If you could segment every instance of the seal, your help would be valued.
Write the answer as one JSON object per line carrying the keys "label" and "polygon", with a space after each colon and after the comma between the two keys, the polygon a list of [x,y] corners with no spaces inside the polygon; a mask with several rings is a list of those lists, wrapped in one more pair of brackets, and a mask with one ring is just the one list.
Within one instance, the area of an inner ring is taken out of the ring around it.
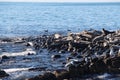
{"label": "seal", "polygon": [[116,33],[114,31],[110,32],[112,31],[105,30],[103,27],[102,32],[106,35]]}

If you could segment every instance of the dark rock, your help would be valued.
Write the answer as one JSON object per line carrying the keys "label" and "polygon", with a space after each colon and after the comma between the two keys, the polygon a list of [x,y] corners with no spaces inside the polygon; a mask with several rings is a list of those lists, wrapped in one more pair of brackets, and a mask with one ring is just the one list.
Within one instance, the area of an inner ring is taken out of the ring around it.
{"label": "dark rock", "polygon": [[56,76],[52,73],[48,73],[50,72],[46,73],[43,75],[44,80],[57,80]]}
{"label": "dark rock", "polygon": [[60,50],[59,53],[65,53],[65,51],[64,50]]}
{"label": "dark rock", "polygon": [[26,45],[27,47],[32,46],[33,46],[33,43],[31,42],[27,42]]}
{"label": "dark rock", "polygon": [[40,49],[40,45],[36,44],[35,43],[34,47],[37,51],[38,50]]}
{"label": "dark rock", "polygon": [[81,76],[83,73],[84,69],[82,67],[78,66],[70,65],[68,68],[68,73],[69,71],[70,78],[81,77]]}
{"label": "dark rock", "polygon": [[29,53],[26,55],[34,55],[34,53]]}
{"label": "dark rock", "polygon": [[115,68],[120,68],[120,57],[115,57],[117,58],[112,59],[112,67]]}
{"label": "dark rock", "polygon": [[67,57],[67,61],[70,61],[68,60],[73,59],[73,57]]}
{"label": "dark rock", "polygon": [[51,58],[55,59],[56,58],[61,58],[61,55],[52,55]]}
{"label": "dark rock", "polygon": [[98,73],[102,73],[107,72],[107,67],[103,61],[102,60],[98,60],[97,62],[96,60],[95,66],[97,74]]}
{"label": "dark rock", "polygon": [[84,58],[80,55],[77,55],[77,58]]}
{"label": "dark rock", "polygon": [[83,64],[79,64],[76,68],[77,69],[76,76],[78,77],[82,77],[80,76],[85,74],[85,69],[86,69]]}
{"label": "dark rock", "polygon": [[55,70],[54,73],[57,78],[57,80],[62,80],[71,78],[70,77],[69,72],[67,70],[63,69],[57,69],[59,70]]}
{"label": "dark rock", "polygon": [[28,43],[26,43],[27,48],[28,46],[32,46]]}
{"label": "dark rock", "polygon": [[74,51],[73,50],[77,51],[78,48],[80,50],[78,51],[84,50],[87,46],[88,48],[88,44],[84,43],[79,43],[73,42],[69,42],[69,50],[72,51],[70,50]]}
{"label": "dark rock", "polygon": [[32,78],[26,80],[44,80],[40,78],[43,76],[41,75],[37,76],[36,76]]}
{"label": "dark rock", "polygon": [[[59,80],[67,79],[71,78],[80,77],[83,75],[94,74],[98,73],[113,72],[115,73],[116,72],[118,73],[120,70],[119,71],[120,61],[120,56],[119,58],[120,52],[119,54],[120,50],[119,51],[120,47],[120,34],[113,31],[113,32],[103,29],[102,31],[98,31],[94,30],[90,31],[86,31],[78,33],[71,33],[67,36],[63,36],[58,34],[48,35],[44,35],[35,39],[36,40],[31,39],[34,41],[34,45],[33,47],[37,50],[41,50],[39,49],[43,48],[47,49],[52,52],[54,51],[60,53],[65,53],[67,51],[69,51],[70,55],[69,56],[73,55],[71,56],[73,57],[68,57],[66,63],[67,71],[61,70],[57,70],[56,69],[55,74],[58,79]],[[61,58],[62,54],[54,54],[56,55],[52,55],[51,58],[55,59],[56,58]],[[36,79],[45,80],[47,78],[43,77],[44,75],[40,76],[37,76]],[[34,69],[29,69],[32,70],[41,70],[41,68],[32,68]],[[111,50],[111,47],[114,47],[114,50]],[[60,61],[63,61],[62,63],[65,61],[62,60]],[[113,55],[110,54],[112,53]],[[28,46],[30,46],[29,44]]]}
{"label": "dark rock", "polygon": [[40,53],[44,52],[42,51],[44,50],[39,50]]}
{"label": "dark rock", "polygon": [[0,78],[9,76],[10,75],[5,72],[6,71],[1,70],[0,71]]}
{"label": "dark rock", "polygon": [[2,60],[6,59],[10,59],[8,56],[4,55],[2,56]]}
{"label": "dark rock", "polygon": [[67,69],[71,78],[80,77],[82,77],[80,76],[84,74],[85,67],[84,69],[84,67],[82,63],[84,63],[82,61],[78,61],[78,60],[73,59],[71,60],[64,66],[68,68]]}
{"label": "dark rock", "polygon": [[5,42],[12,42],[12,39],[8,38],[3,38],[2,41]]}
{"label": "dark rock", "polygon": [[52,43],[52,44],[48,46],[48,50],[56,50],[54,49],[60,50],[60,49],[63,44],[60,42],[55,42],[57,43]]}
{"label": "dark rock", "polygon": [[109,73],[114,74],[119,74],[120,73],[120,69],[118,68],[109,68]]}
{"label": "dark rock", "polygon": [[37,76],[33,78],[27,79],[30,80],[57,80],[56,76],[52,73],[46,72],[48,73],[46,73],[42,75]]}
{"label": "dark rock", "polygon": [[75,52],[71,52],[71,55],[75,57],[75,56],[79,55]]}
{"label": "dark rock", "polygon": [[112,61],[110,57],[109,57],[105,59],[104,58],[104,63],[109,67],[111,67],[112,63]]}

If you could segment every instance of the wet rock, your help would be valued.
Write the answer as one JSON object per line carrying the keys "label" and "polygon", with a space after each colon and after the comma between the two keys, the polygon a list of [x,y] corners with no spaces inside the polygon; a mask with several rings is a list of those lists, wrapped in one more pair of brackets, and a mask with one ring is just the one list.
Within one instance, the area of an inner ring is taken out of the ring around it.
{"label": "wet rock", "polygon": [[57,53],[65,53],[65,51],[63,50],[61,50]]}
{"label": "wet rock", "polygon": [[56,76],[52,73],[48,72],[42,75],[37,76],[33,78],[27,79],[30,80],[57,80]]}
{"label": "wet rock", "polygon": [[66,58],[68,62],[69,61],[74,58],[72,57],[68,57]]}
{"label": "wet rock", "polygon": [[26,55],[34,55],[34,53],[29,53]]}
{"label": "wet rock", "polygon": [[[60,57],[65,54],[70,54],[67,56],[64,56],[69,58],[66,59],[67,61],[60,60],[64,62],[63,66],[65,63],[66,70],[59,70],[59,69],[54,71],[54,74],[49,73],[42,75],[40,75],[30,79],[28,80],[53,80],[57,78],[57,80],[61,80],[73,78],[80,77],[83,75],[94,74],[104,73],[108,72],[119,73],[120,59],[120,36],[119,32],[115,33],[114,31],[110,31],[103,29],[101,30],[103,31],[90,30],[77,33],[72,33],[72,32],[65,36],[63,36],[59,34],[47,35],[43,35],[36,38],[31,38],[27,40],[28,42],[27,46],[31,46],[35,48],[37,50],[41,52],[43,52],[39,50],[46,48],[45,49],[49,50],[49,52],[56,52],[56,54],[52,55],[51,58],[55,59],[59,58],[63,59]],[[44,70],[46,69],[42,68],[37,67],[39,68],[34,68],[28,69],[31,71],[37,70],[39,71]],[[60,53],[65,53],[63,54],[58,54]],[[27,55],[31,55],[30,53]],[[72,55],[72,57],[70,57],[68,56],[70,56]],[[29,43],[32,42],[33,44]],[[67,52],[68,51],[70,52]]]}
{"label": "wet rock", "polygon": [[72,42],[69,42],[68,46],[69,44],[69,51],[73,51],[73,50],[77,52],[77,50],[81,51],[85,49],[87,46],[88,48],[88,44],[84,43],[79,42],[81,43]]}
{"label": "wet rock", "polygon": [[36,76],[32,78],[28,79],[25,80],[44,80],[40,78],[43,76],[41,75],[37,76]]}
{"label": "wet rock", "polygon": [[55,54],[57,55],[52,55],[51,58],[56,59],[57,58],[61,58],[61,55],[59,55]]}
{"label": "wet rock", "polygon": [[76,52],[71,52],[71,56],[75,56],[74,57],[78,55]]}
{"label": "wet rock", "polygon": [[68,71],[64,69],[58,69],[53,72],[55,75],[57,79],[58,80],[62,80],[71,78],[70,77],[70,75]]}
{"label": "wet rock", "polygon": [[111,58],[111,65],[112,63],[111,67],[116,68],[120,68],[120,57],[113,57],[115,58]]}
{"label": "wet rock", "polygon": [[29,46],[33,46],[33,43],[31,42],[27,42],[26,44],[27,48]]}
{"label": "wet rock", "polygon": [[53,43],[48,46],[48,50],[53,50],[57,49],[60,50],[60,49],[63,44],[59,42],[55,42],[57,43]]}
{"label": "wet rock", "polygon": [[41,53],[44,51],[42,49],[38,51]]}
{"label": "wet rock", "polygon": [[97,59],[99,60],[94,60],[96,61],[92,62],[90,68],[92,68],[91,71],[93,68],[93,71],[91,72],[96,73],[102,73],[107,72],[107,67],[103,60],[101,59]]}
{"label": "wet rock", "polygon": [[77,55],[77,58],[84,58],[80,55]]}
{"label": "wet rock", "polygon": [[0,78],[9,76],[10,75],[5,72],[6,71],[1,70],[0,71]]}
{"label": "wet rock", "polygon": [[39,50],[40,49],[40,45],[36,44],[34,46],[35,50]]}
{"label": "wet rock", "polygon": [[2,56],[2,60],[6,59],[10,59],[8,56],[4,55]]}
{"label": "wet rock", "polygon": [[81,62],[77,59],[70,59],[69,62],[65,65],[66,69],[67,67],[69,72],[69,68],[71,66],[77,67],[80,63]]}
{"label": "wet rock", "polygon": [[5,42],[12,42],[12,39],[8,38],[3,38],[2,41]]}
{"label": "wet rock", "polygon": [[119,74],[120,73],[120,69],[118,68],[109,68],[109,73],[114,74]]}
{"label": "wet rock", "polygon": [[79,66],[70,65],[67,70],[68,70],[70,77],[70,78],[81,77],[82,74],[83,76],[83,70],[84,70],[81,66],[77,65]]}

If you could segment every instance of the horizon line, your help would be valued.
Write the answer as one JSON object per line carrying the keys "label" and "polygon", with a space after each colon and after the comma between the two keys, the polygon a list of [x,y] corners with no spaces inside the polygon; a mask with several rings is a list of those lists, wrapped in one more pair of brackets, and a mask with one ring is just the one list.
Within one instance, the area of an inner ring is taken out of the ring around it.
{"label": "horizon line", "polygon": [[22,2],[30,3],[28,2],[32,3],[30,2],[35,3],[120,3],[120,2],[111,2],[113,1],[107,2],[108,1],[102,2],[97,1],[95,2],[71,2],[73,1],[69,2],[65,1],[67,2],[49,2],[51,1],[47,2],[43,2],[39,1],[38,2],[34,1],[0,1],[1,2],[19,2],[17,3]]}
{"label": "horizon line", "polygon": [[107,3],[105,2],[110,3],[115,3],[120,2],[120,1],[2,1],[0,0],[0,2],[49,2],[47,3],[56,2],[54,3],[58,2],[59,3],[66,2],[70,3],[69,2],[75,3],[79,2],[77,3]]}

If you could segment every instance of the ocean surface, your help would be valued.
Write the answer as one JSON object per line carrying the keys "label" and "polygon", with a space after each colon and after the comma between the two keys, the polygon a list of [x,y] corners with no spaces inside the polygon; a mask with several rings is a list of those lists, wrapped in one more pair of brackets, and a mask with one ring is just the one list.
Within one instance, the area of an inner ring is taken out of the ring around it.
{"label": "ocean surface", "polygon": [[22,3],[11,2],[13,3],[7,2],[0,2],[0,36],[3,37],[8,36],[6,37],[17,36],[28,36],[39,35],[45,33],[44,30],[48,30],[49,34],[50,33],[58,32],[63,33],[67,32],[67,30],[70,30],[74,32],[78,32],[84,30],[88,30],[92,28],[95,29],[99,30],[103,28],[110,30],[115,30],[120,29],[120,3],[82,3],[84,4],[80,3],[26,3],[20,2]]}

